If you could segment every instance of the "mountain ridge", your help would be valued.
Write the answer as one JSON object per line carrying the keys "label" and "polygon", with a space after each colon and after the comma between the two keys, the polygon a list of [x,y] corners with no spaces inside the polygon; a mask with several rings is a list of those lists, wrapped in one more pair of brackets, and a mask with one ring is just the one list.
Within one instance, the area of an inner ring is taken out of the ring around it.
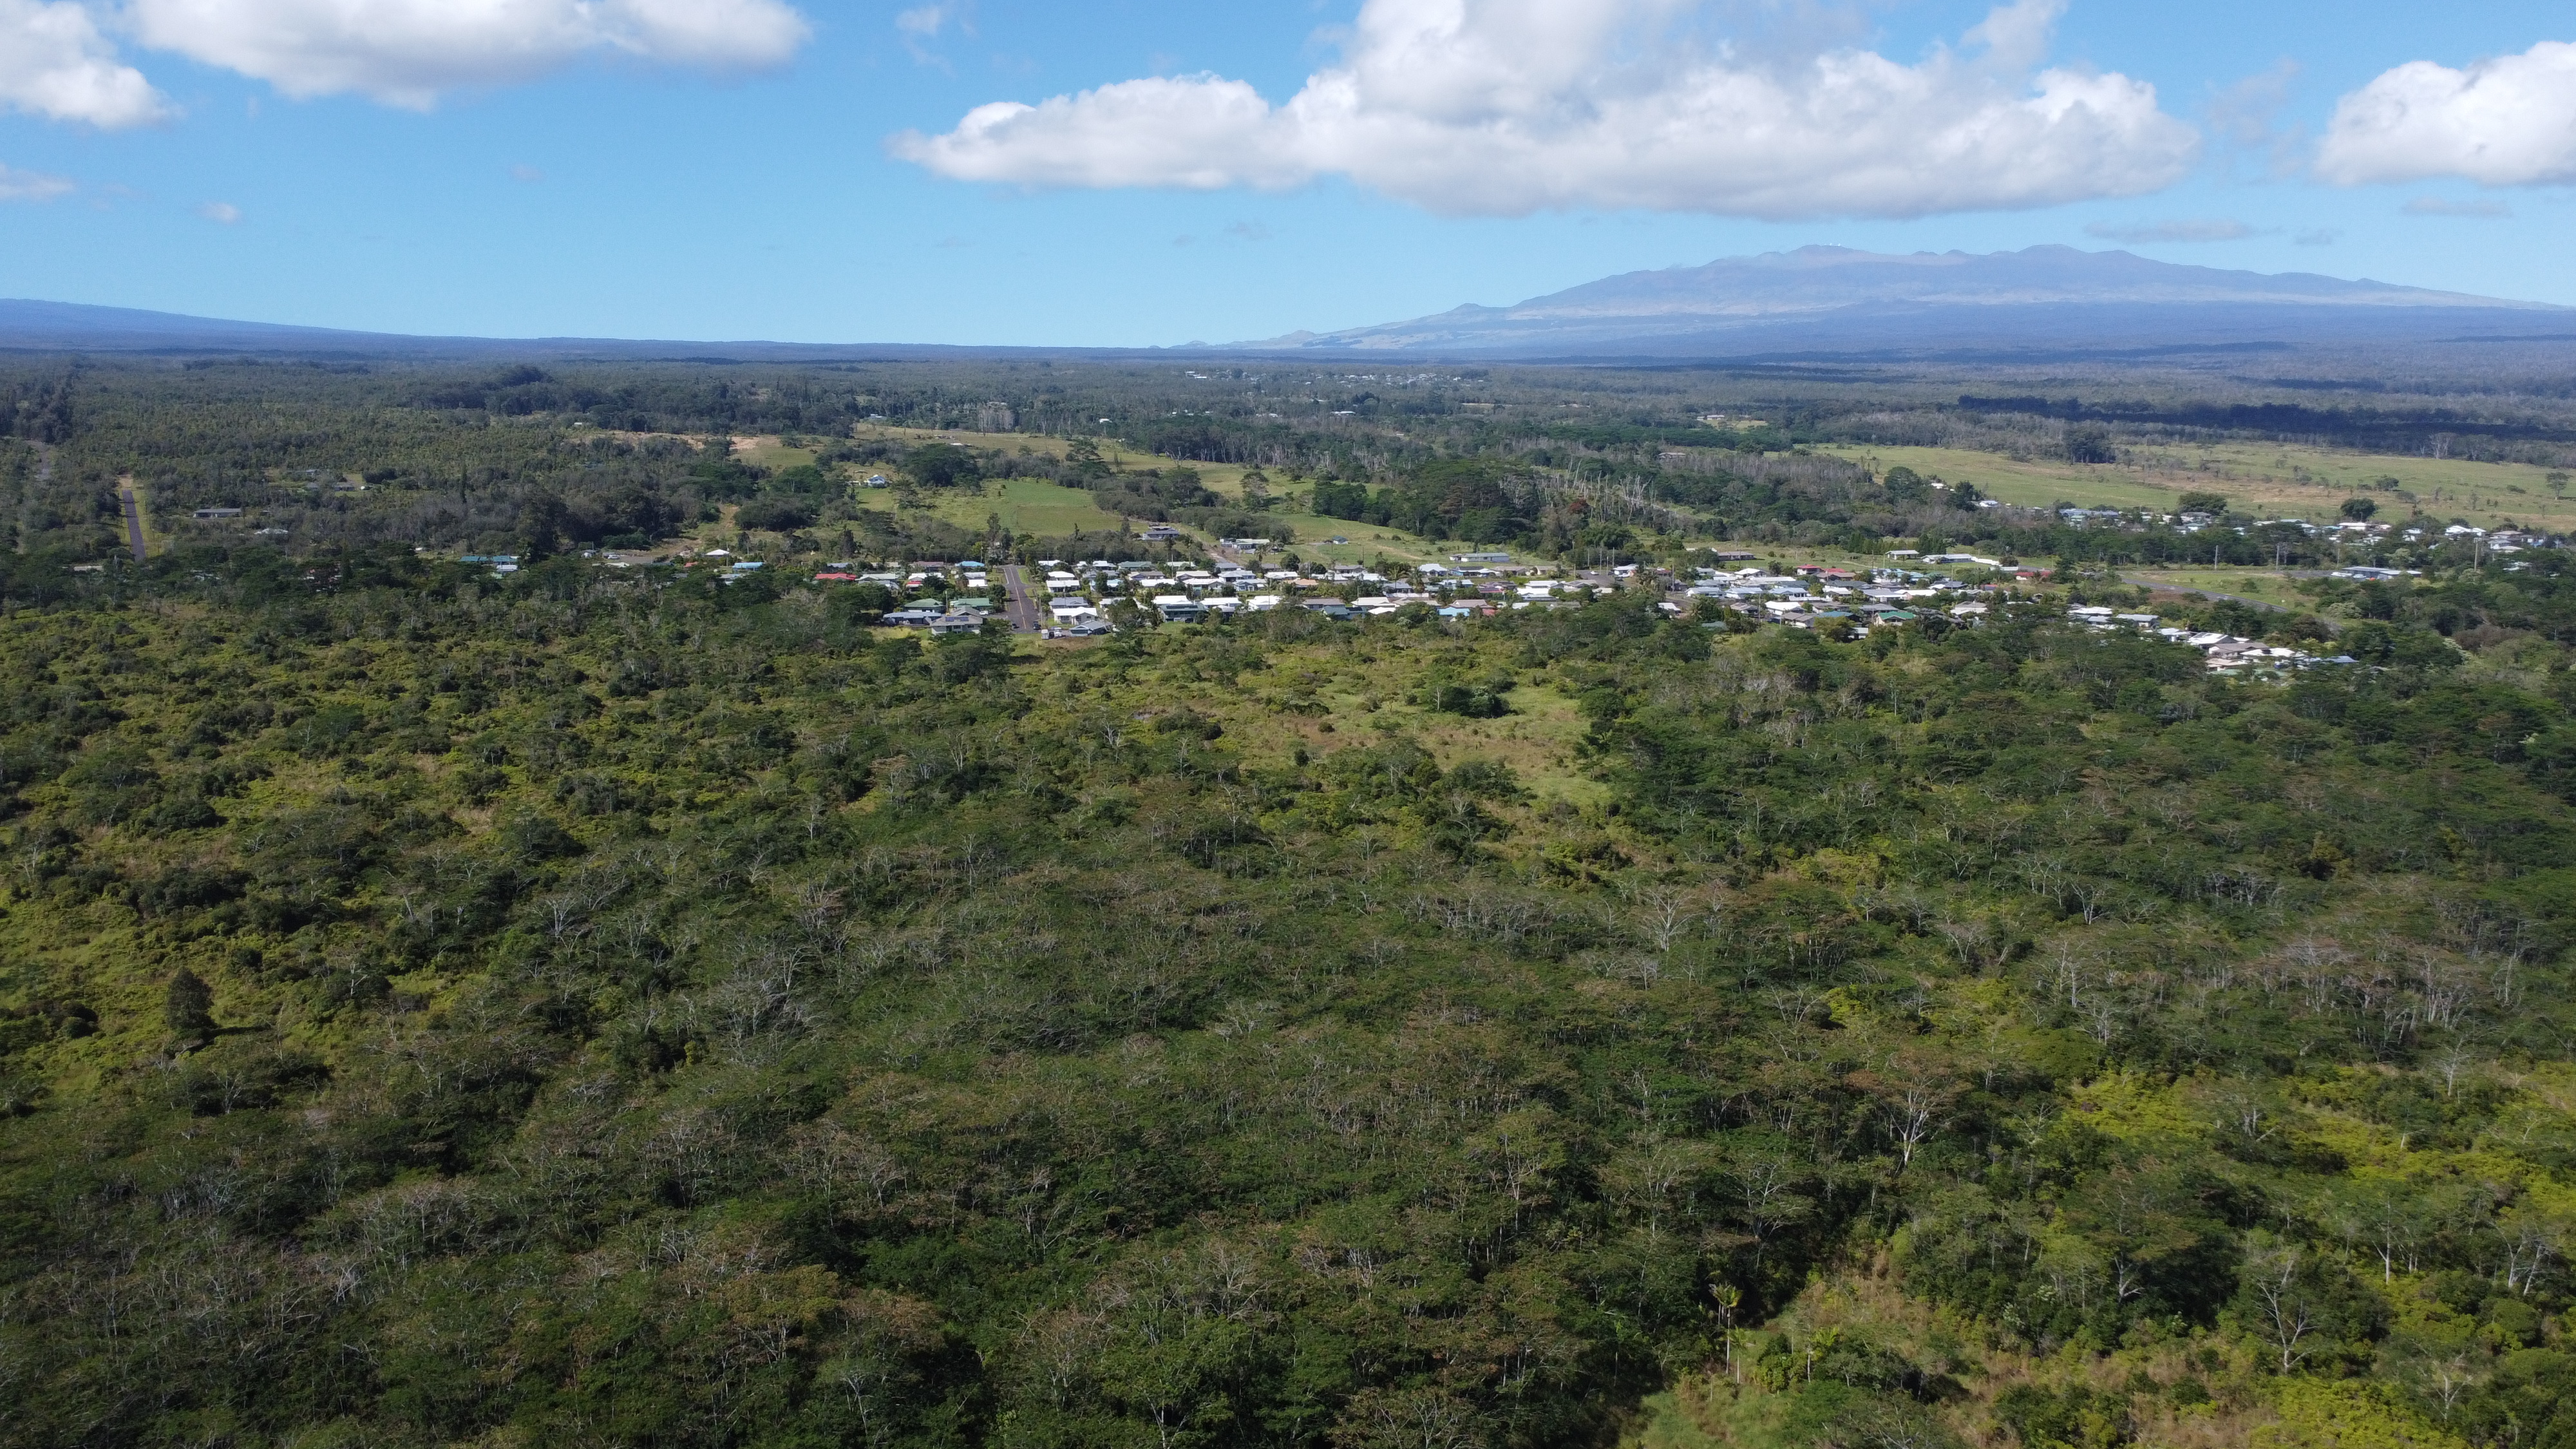
{"label": "mountain ridge", "polygon": [[414,360],[457,360],[535,356],[576,359],[798,362],[904,360],[1013,353],[1122,355],[1170,349],[1095,349],[984,347],[906,343],[799,343],[744,339],[722,341],[561,337],[504,338],[386,333],[201,317],[187,314],[35,299],[0,299],[0,352],[196,354],[232,353]]}
{"label": "mountain ridge", "polygon": [[2199,347],[2507,339],[2541,322],[2576,330],[2576,308],[2301,272],[2275,274],[2159,262],[2130,253],[2047,245],[2014,252],[1882,254],[1826,245],[1605,277],[1501,307],[1472,303],[1408,320],[1322,333],[1303,329],[1263,340],[1176,348],[986,347],[928,344],[426,336],[219,319],[137,309],[29,299],[0,299],[0,351],[198,353],[226,352],[418,359],[542,356],[628,360],[828,362],[990,355],[1289,354],[1588,361],[1826,355],[2127,352]]}
{"label": "mountain ridge", "polygon": [[1234,344],[1251,351],[1443,352],[1519,356],[1615,351],[1740,353],[1776,350],[1788,333],[1807,332],[1829,349],[2118,340],[2124,345],[2245,341],[2282,334],[2345,338],[2485,328],[2571,312],[2560,306],[2299,272],[2275,274],[2159,262],[2124,251],[2095,252],[2051,244],[2014,252],[1881,254],[1825,245],[1612,276],[1500,307],[1472,303],[1407,321]]}

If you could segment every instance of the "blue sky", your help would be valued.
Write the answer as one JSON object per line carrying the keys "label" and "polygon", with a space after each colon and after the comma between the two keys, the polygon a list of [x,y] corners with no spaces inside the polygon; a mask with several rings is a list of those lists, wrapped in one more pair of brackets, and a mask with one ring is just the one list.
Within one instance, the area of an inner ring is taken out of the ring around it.
{"label": "blue sky", "polygon": [[[2476,6],[2079,0],[2022,0],[2019,31],[1978,31],[1991,7],[1929,0],[1628,0],[1625,24],[1578,43],[1549,28],[1611,0],[1445,0],[1472,14],[1455,77],[1437,24],[1436,0],[1218,6],[1123,0],[1077,7],[978,0],[935,7],[756,0],[624,0],[624,30],[546,33],[538,47],[442,32],[435,0],[347,0],[383,19],[333,49],[281,38],[321,0],[0,0],[0,126],[0,294],[413,333],[1088,345],[1221,341],[1395,320],[1470,302],[1505,303],[1613,273],[1822,242],[1895,252],[2071,244],[2225,267],[2302,270],[2576,305],[2576,101],[2576,54],[2533,48],[2576,39],[2565,1],[2487,0]],[[1762,107],[1727,88],[1769,76],[1779,105],[1808,105],[1821,58],[1873,56],[1920,98],[1861,118],[1900,138],[1965,115],[2023,117],[2034,92],[2127,78],[2119,138],[2046,127],[1969,154],[1864,156],[1820,133],[1747,148],[1728,135],[1636,142],[1694,105]],[[956,129],[975,106],[1059,97],[1160,76],[1179,80],[1114,113],[1088,103],[1018,116],[990,135]],[[1358,74],[1368,94],[1335,120],[1288,106],[1317,72]],[[2417,61],[2459,70],[2498,56],[2477,105],[2432,115],[2446,72],[2388,73]],[[74,82],[10,70],[11,24],[42,30]],[[1527,117],[1529,148],[1496,152],[1478,106],[1516,107],[1561,81]],[[2338,103],[2357,94],[2409,100],[2408,120],[2335,127]],[[1556,76],[1554,60],[1597,40],[1601,54]],[[1670,108],[1601,120],[1639,95]],[[539,25],[562,0],[513,0]]]}

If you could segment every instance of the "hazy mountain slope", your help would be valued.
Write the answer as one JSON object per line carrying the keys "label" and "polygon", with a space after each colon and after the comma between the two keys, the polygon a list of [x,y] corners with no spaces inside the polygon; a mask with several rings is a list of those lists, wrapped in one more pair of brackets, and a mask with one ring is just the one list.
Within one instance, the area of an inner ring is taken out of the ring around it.
{"label": "hazy mountain slope", "polygon": [[720,342],[645,339],[436,337],[377,333],[205,318],[171,313],[36,300],[0,299],[0,350],[51,352],[114,352],[145,353],[238,352],[424,359],[505,356],[583,357],[628,359],[720,357],[735,360],[855,360],[956,355],[965,349],[905,344],[803,344],[745,340]]}
{"label": "hazy mountain slope", "polygon": [[2045,245],[2013,253],[1883,255],[1826,246],[1608,278],[1506,307],[1465,306],[1435,316],[1327,334],[1297,334],[1258,346],[1315,350],[1445,351],[1525,356],[1630,351],[1647,353],[2052,345],[2135,347],[2257,340],[2347,340],[2361,336],[2432,336],[2548,330],[2563,325],[2569,309],[2310,274],[2273,275],[2162,263],[2123,252],[2096,253]]}
{"label": "hazy mountain slope", "polygon": [[153,311],[23,299],[0,299],[0,345],[15,348],[117,348],[187,346],[226,348],[330,347],[372,350],[411,340],[339,330],[213,319]]}

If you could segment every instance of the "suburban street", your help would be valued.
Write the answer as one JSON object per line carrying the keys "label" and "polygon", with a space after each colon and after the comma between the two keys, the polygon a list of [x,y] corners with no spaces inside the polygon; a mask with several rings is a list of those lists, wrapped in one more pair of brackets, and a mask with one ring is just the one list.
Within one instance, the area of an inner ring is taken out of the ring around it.
{"label": "suburban street", "polygon": [[1014,564],[1004,566],[1003,576],[1006,592],[1006,615],[1015,632],[1037,632],[1045,619],[1044,608],[1032,597],[1026,573],[1021,566]]}

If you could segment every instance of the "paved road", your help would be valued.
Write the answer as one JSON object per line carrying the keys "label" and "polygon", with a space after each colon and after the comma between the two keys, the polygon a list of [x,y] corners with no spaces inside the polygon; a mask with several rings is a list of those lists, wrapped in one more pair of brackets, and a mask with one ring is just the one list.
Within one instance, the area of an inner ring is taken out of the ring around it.
{"label": "paved road", "polygon": [[1037,632],[1044,621],[1043,608],[1032,598],[1025,573],[1019,565],[1006,565],[1003,572],[1006,595],[1006,616],[1016,632]]}
{"label": "paved road", "polygon": [[121,480],[119,486],[119,498],[130,550],[138,564],[147,561],[147,550],[136,492],[132,480]]}

